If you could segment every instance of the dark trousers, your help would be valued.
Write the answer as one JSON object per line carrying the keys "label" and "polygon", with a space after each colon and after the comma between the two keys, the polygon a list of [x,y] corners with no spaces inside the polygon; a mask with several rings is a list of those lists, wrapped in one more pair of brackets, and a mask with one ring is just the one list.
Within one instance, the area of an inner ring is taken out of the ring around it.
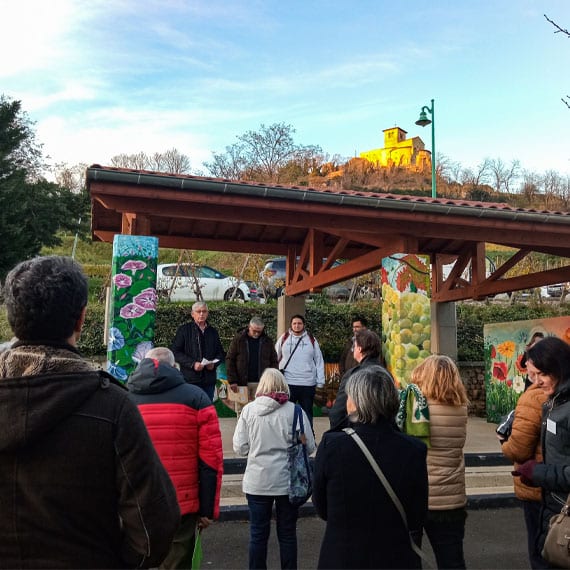
{"label": "dark trousers", "polygon": [[467,514],[465,508],[442,511],[435,511],[429,510],[424,527],[426,533],[435,555],[437,565],[439,569],[466,569],[463,548],[463,544],[465,529],[465,522]]}
{"label": "dark trousers", "polygon": [[287,495],[278,496],[251,495],[246,493],[250,514],[249,569],[266,569],[267,549],[269,536],[273,503],[275,502],[276,512],[276,524],[280,553],[281,569],[297,569],[297,549],[296,526],[298,515],[298,508],[291,505]]}
{"label": "dark trousers", "polygon": [[160,566],[160,570],[165,570],[186,569],[191,568],[195,542],[195,536],[196,526],[199,518],[199,514],[186,514],[181,516],[180,524],[173,539],[170,550],[167,556]]}
{"label": "dark trousers", "polygon": [[523,509],[527,534],[527,538],[529,562],[532,569],[545,569],[550,567],[548,563],[541,557],[541,550],[538,545],[538,538],[540,531],[540,518],[541,502],[537,501],[531,501],[521,500]]}
{"label": "dark trousers", "polygon": [[214,397],[215,388],[216,384],[212,384],[210,383],[206,384],[202,383],[197,383],[193,385],[195,385],[200,388],[207,394],[209,398],[213,401]]}
{"label": "dark trousers", "polygon": [[316,390],[316,386],[301,386],[289,384],[290,396],[290,401],[295,404],[298,403],[308,416],[311,427],[313,426],[313,406]]}

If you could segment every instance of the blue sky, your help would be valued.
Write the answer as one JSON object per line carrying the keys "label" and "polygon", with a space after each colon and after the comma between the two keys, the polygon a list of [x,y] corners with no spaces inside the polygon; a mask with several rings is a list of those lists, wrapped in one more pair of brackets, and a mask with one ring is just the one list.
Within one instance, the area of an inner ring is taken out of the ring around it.
{"label": "blue sky", "polygon": [[165,151],[173,146],[190,157],[193,171],[206,173],[202,163],[234,141],[237,135],[278,121],[295,126],[297,143],[320,145],[327,153],[350,157],[363,151],[383,146],[383,129],[396,125],[421,138],[431,149],[431,129],[415,126],[421,107],[435,98],[436,151],[465,166],[474,166],[486,157],[520,161],[524,168],[540,173],[550,169],[570,174],[570,111],[560,100],[570,93],[570,39],[554,32],[543,13],[570,29],[570,1],[564,0],[399,1],[276,0],[137,0],[0,0],[0,48],[3,56],[0,68],[0,92],[19,100],[35,124],[38,138],[53,162],[109,164],[111,156],[121,153]]}

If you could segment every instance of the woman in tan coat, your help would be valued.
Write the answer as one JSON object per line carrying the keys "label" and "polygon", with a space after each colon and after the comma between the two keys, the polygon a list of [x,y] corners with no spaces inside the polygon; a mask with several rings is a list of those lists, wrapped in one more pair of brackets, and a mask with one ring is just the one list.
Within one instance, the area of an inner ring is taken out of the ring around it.
{"label": "woman in tan coat", "polygon": [[[534,459],[538,463],[542,462],[542,455],[540,442],[542,407],[547,398],[546,394],[535,384],[531,384],[520,397],[515,408],[515,414],[511,434],[507,440],[499,436],[502,446],[502,453],[514,463],[515,472],[519,465],[530,459]],[[524,484],[519,476],[513,476],[515,493],[522,502],[527,533],[529,560],[531,568],[548,568],[547,562],[543,559],[537,546],[537,539],[540,526],[541,488]],[[531,374],[528,379],[532,382]]]}
{"label": "woman in tan coat", "polygon": [[466,438],[468,398],[456,365],[449,357],[441,355],[431,355],[412,371],[411,382],[417,385],[427,400],[429,411],[430,433],[427,461],[429,485],[428,513],[424,527],[434,552],[439,569],[465,568],[463,545],[466,515],[465,467],[463,450]]}

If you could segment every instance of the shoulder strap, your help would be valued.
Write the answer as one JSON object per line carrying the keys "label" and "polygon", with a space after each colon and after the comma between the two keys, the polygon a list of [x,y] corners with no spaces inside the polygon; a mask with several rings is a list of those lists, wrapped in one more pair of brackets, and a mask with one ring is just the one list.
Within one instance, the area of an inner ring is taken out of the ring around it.
{"label": "shoulder strap", "polygon": [[[285,364],[281,369],[282,373],[285,370],[289,363],[292,357],[299,345],[301,341],[302,337],[299,337],[299,338],[296,344],[290,354]],[[283,347],[284,341],[283,342],[281,348]]]}
{"label": "shoulder strap", "polygon": [[[405,529],[409,532],[406,513],[398,497],[376,461],[363,441],[353,428],[348,427],[343,429],[343,431],[352,437],[363,453],[383,485],[398,511],[404,523]],[[410,536],[410,543],[413,551],[422,559],[427,560],[426,556],[420,548],[415,543],[411,535]]]}
{"label": "shoulder strap", "polygon": [[301,416],[300,411],[300,407],[297,403],[294,406],[294,413],[292,425],[292,440],[293,444],[295,444],[296,438],[296,430],[298,422],[299,424],[299,419]]}

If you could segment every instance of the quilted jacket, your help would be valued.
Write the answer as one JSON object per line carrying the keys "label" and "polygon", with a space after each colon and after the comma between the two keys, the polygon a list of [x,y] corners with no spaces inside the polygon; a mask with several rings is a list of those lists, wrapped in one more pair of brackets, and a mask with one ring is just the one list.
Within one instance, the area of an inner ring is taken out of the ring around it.
{"label": "quilted jacket", "polygon": [[[534,459],[538,462],[542,462],[542,456],[540,439],[541,427],[542,407],[547,398],[543,391],[535,385],[531,385],[520,397],[516,406],[511,436],[502,445],[502,453],[514,463],[515,471],[518,465],[530,459]],[[541,501],[541,487],[531,487],[521,482],[519,476],[513,476],[516,496],[521,500],[534,501]]]}
{"label": "quilted jacket", "polygon": [[427,455],[427,461],[429,485],[429,497],[428,506],[429,510],[444,510],[457,509],[465,506],[466,502],[465,479],[465,466],[463,449],[465,444],[467,423],[467,407],[447,405],[428,399],[430,418],[430,446]]}
{"label": "quilted jacket", "polygon": [[159,456],[175,487],[181,514],[194,513],[216,519],[219,513],[219,500],[223,468],[222,442],[218,418],[214,406],[204,391],[197,387],[186,383],[182,374],[175,368],[154,359],[144,358],[127,382],[130,399],[137,404]]}

